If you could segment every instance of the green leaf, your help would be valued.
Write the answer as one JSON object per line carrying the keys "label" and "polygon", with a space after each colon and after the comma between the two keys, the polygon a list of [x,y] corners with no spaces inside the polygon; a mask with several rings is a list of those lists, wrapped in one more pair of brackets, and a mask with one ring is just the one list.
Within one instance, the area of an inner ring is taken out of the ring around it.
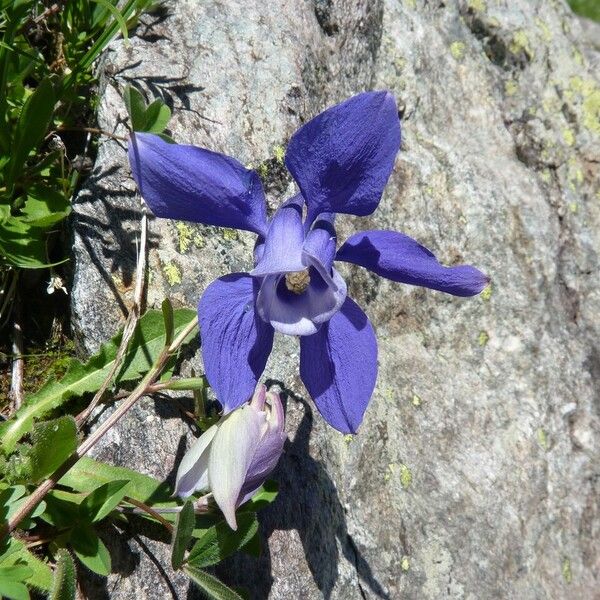
{"label": "green leaf", "polygon": [[171,302],[169,298],[165,298],[161,306],[163,317],[165,332],[165,346],[170,346],[173,340],[174,325],[173,318],[173,308]]}
{"label": "green leaf", "polygon": [[57,554],[57,560],[56,569],[54,573],[54,580],[49,600],[75,600],[76,596],[76,572],[74,562],[72,556],[65,548],[60,548]]}
{"label": "green leaf", "polygon": [[[92,393],[98,390],[111,369],[115,359],[122,335],[122,330],[85,364],[74,358],[69,361],[66,372],[60,381],[50,381],[37,392],[28,398],[12,419],[0,424],[0,446],[6,454],[14,450],[16,444],[23,435],[31,430],[34,420],[41,418],[71,398],[87,393]],[[124,365],[118,378],[120,382],[137,380],[148,371],[164,347],[164,326],[161,312],[153,310],[145,313],[139,321],[124,360]],[[173,312],[176,336],[196,317],[196,312],[189,309],[178,309]]]}
{"label": "green leaf", "polygon": [[23,583],[12,581],[4,580],[0,578],[0,597],[12,600],[29,600],[30,596],[27,587]]}
{"label": "green leaf", "polygon": [[17,216],[12,216],[0,222],[0,264],[3,257],[10,265],[26,269],[37,269],[60,264],[67,260],[63,260],[50,264],[47,259],[46,246],[47,233],[45,229],[26,222]]}
{"label": "green leaf", "polygon": [[166,127],[171,117],[171,109],[160,99],[156,99],[145,110],[143,131],[154,133],[162,133]]}
{"label": "green leaf", "polygon": [[193,502],[188,499],[185,503],[178,517],[173,535],[171,561],[173,569],[179,569],[183,563],[184,555],[192,535],[195,523],[195,515]]}
{"label": "green leaf", "polygon": [[71,531],[70,541],[73,549],[76,555],[83,564],[92,571],[102,576],[107,576],[111,570],[111,562],[110,555],[105,545],[92,528],[81,524]]}
{"label": "green leaf", "polygon": [[37,147],[46,133],[53,114],[56,98],[52,84],[49,78],[45,78],[39,84],[23,106],[16,127],[12,145],[11,159],[6,169],[5,184],[6,188],[10,190],[21,171],[30,152]]}
{"label": "green leaf", "polygon": [[222,521],[208,528],[196,543],[188,555],[187,564],[200,568],[215,565],[243,547],[251,540],[258,530],[258,522],[255,513],[249,513],[236,514],[238,528],[236,532],[230,529],[226,522]]}
{"label": "green leaf", "polygon": [[119,503],[128,492],[127,487],[131,480],[114,480],[101,485],[88,494],[84,501],[80,504],[80,514],[85,521],[96,522],[106,517]]}
{"label": "green leaf", "polygon": [[32,575],[25,579],[25,583],[28,585],[44,591],[50,590],[52,583],[52,572],[49,566],[29,551],[25,546],[23,542],[11,536],[5,543],[1,545],[0,566],[2,568],[12,566],[25,566],[32,570]]}
{"label": "green leaf", "polygon": [[278,494],[278,485],[276,481],[272,480],[267,480],[257,491],[251,499],[238,509],[242,512],[248,511],[251,512],[257,512],[272,503],[276,498]]}
{"label": "green leaf", "polygon": [[129,85],[124,89],[123,97],[131,122],[133,131],[144,131],[146,107],[146,103],[144,97],[135,87]]}
{"label": "green leaf", "polygon": [[184,567],[184,571],[190,578],[207,596],[213,600],[245,600],[239,594],[221,582],[215,577],[200,569],[193,566],[188,566]]}
{"label": "green leaf", "polygon": [[70,416],[64,416],[57,419],[36,424],[33,429],[32,436],[32,445],[27,455],[31,462],[31,482],[37,482],[45,478],[56,470],[77,448],[77,428],[74,418]]}
{"label": "green leaf", "polygon": [[173,506],[178,504],[171,498],[172,489],[165,483],[127,468],[110,465],[84,456],[63,476],[59,483],[64,486],[68,486],[79,492],[90,492],[100,485],[116,480],[129,480],[131,484],[126,491],[128,496],[145,504]]}
{"label": "green leaf", "polygon": [[27,199],[25,205],[21,210],[22,214],[21,220],[33,226],[46,228],[53,225],[67,217],[70,211],[70,207],[68,201],[63,194],[42,185],[37,184],[27,189]]}
{"label": "green leaf", "polygon": [[23,581],[33,575],[33,570],[29,567],[21,565],[11,565],[13,566],[0,567],[0,581],[4,580],[17,581]]}

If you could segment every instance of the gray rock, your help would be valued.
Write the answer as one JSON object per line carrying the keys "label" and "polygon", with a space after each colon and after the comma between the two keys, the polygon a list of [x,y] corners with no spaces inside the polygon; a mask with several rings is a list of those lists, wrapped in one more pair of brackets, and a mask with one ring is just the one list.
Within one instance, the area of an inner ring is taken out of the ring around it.
{"label": "gray rock", "polygon": [[[110,130],[125,113],[119,93],[129,81],[165,98],[174,108],[172,131],[176,141],[202,145],[262,168],[272,209],[293,189],[276,156],[297,127],[326,107],[364,89],[383,88],[393,90],[403,109],[403,148],[378,211],[371,218],[341,218],[339,236],[371,227],[399,229],[420,240],[446,262],[469,261],[492,275],[491,294],[465,300],[381,280],[358,268],[344,268],[352,296],[365,308],[376,328],[381,351],[378,385],[359,434],[350,440],[325,426],[298,378],[298,342],[280,338],[265,374],[286,388],[290,440],[276,476],[282,488],[277,502],[260,517],[267,541],[261,560],[238,557],[219,571],[227,582],[248,586],[255,598],[448,598],[591,599],[598,593],[600,567],[599,462],[600,352],[599,232],[600,92],[597,76],[598,48],[586,44],[580,24],[563,1],[475,0],[464,2],[337,0],[250,2],[171,2],[166,19],[146,18],[129,45],[116,41],[103,57],[99,123]],[[84,348],[91,351],[121,323],[131,295],[139,205],[121,146],[111,140],[102,142],[94,172],[77,200],[74,232],[73,322]],[[179,305],[194,306],[202,290],[218,275],[250,268],[252,236],[194,225],[152,220],[148,306],[157,306],[166,293]],[[173,409],[146,401],[123,422],[99,452],[101,457],[162,477],[172,474],[189,430]],[[170,592],[156,566],[143,556],[132,575],[111,577],[103,593],[112,599],[185,597],[186,584],[175,577]]]}

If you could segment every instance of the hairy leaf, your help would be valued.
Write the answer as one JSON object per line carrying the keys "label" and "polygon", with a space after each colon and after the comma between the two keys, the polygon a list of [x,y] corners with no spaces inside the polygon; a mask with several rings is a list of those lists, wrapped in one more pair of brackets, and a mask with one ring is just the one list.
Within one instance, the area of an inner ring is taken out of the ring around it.
{"label": "hairy leaf", "polygon": [[187,500],[177,518],[175,529],[173,535],[171,561],[173,569],[179,569],[182,564],[184,559],[184,555],[192,535],[195,523],[195,515],[193,501]]}
{"label": "hairy leaf", "polygon": [[32,574],[24,580],[27,585],[43,591],[49,591],[52,585],[52,572],[49,566],[38,558],[28,550],[23,542],[11,536],[0,545],[0,568],[15,566],[25,566],[31,570]]}
{"label": "hairy leaf", "polygon": [[56,569],[54,573],[54,580],[49,600],[75,600],[76,596],[76,572],[74,562],[72,556],[65,548],[61,548],[57,554],[57,558]]}
{"label": "hairy leaf", "polygon": [[258,522],[255,513],[246,512],[236,515],[238,526],[237,531],[233,531],[224,520],[208,528],[191,550],[186,563],[199,568],[215,565],[242,548],[251,540],[258,530]]}
{"label": "hairy leaf", "polygon": [[114,480],[101,485],[88,494],[80,506],[80,514],[83,519],[90,522],[96,522],[106,517],[119,503],[128,492],[128,484],[130,484],[130,480]]}
{"label": "hairy leaf", "polygon": [[77,448],[77,429],[74,418],[70,416],[64,416],[53,420],[36,424],[33,429],[32,436],[32,445],[27,454],[31,466],[30,478],[32,482],[37,482],[45,478],[56,470]]}
{"label": "hairy leaf", "polygon": [[220,581],[215,577],[196,567],[189,565],[183,568],[185,572],[190,578],[207,596],[213,600],[244,600],[243,597]]}

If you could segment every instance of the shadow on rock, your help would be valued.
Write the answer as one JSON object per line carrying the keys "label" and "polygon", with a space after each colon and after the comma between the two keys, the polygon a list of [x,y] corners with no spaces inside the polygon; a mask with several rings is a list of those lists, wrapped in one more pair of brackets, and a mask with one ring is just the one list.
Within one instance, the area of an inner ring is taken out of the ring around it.
{"label": "shadow on rock", "polygon": [[[296,530],[301,541],[304,555],[314,581],[326,600],[330,598],[338,577],[339,554],[338,543],[345,558],[354,566],[363,585],[368,587],[375,596],[386,599],[390,597],[375,578],[367,561],[363,558],[347,530],[345,511],[340,501],[334,484],[324,467],[309,455],[309,441],[313,423],[313,410],[303,399],[294,397],[294,401],[300,402],[304,408],[304,415],[292,443],[287,441],[284,454],[274,475],[279,484],[279,493],[275,502],[259,514],[262,541],[269,539],[275,530]],[[268,546],[263,543],[262,554],[259,559],[240,553],[225,562],[217,568],[217,573],[228,585],[245,587],[253,599],[262,600],[268,597],[273,583],[271,554]],[[302,564],[302,557],[295,557],[294,563]],[[289,547],[286,552],[288,557],[292,556],[292,551]]]}

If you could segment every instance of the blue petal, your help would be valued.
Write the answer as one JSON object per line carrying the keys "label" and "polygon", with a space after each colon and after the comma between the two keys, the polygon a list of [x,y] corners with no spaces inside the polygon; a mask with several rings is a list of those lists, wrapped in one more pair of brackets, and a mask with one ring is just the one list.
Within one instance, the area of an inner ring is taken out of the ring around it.
{"label": "blue petal", "polygon": [[351,236],[338,251],[336,259],[357,264],[393,281],[430,288],[458,296],[472,296],[481,292],[489,282],[489,278],[479,270],[469,265],[446,267],[439,263],[432,252],[411,238],[401,233],[381,230],[359,232]]}
{"label": "blue petal", "polygon": [[335,216],[331,213],[325,213],[321,215],[307,235],[302,249],[303,259],[304,263],[308,266],[314,266],[320,270],[330,272],[335,258],[337,237],[333,223]]}
{"label": "blue petal", "polygon": [[346,213],[363,216],[371,213],[376,209],[393,167],[395,158],[400,146],[400,124],[395,100],[390,92],[381,91],[362,93],[325,111],[299,129],[292,137],[288,146],[285,160],[286,164],[299,186],[308,206],[307,222],[311,223],[320,212]]}
{"label": "blue petal", "polygon": [[251,398],[257,382],[264,369],[272,348],[274,332],[273,328],[257,316],[254,309],[254,281],[247,273],[235,273],[216,280],[205,290],[198,307],[203,360],[206,376],[226,414]]}
{"label": "blue petal", "polygon": [[302,222],[302,211],[303,203],[300,196],[296,196],[283,204],[276,212],[270,223],[264,244],[264,248],[260,251],[260,259],[255,269],[250,274],[254,276],[262,276],[270,274],[298,271],[305,269],[302,260],[302,248],[304,241],[304,230]]}
{"label": "blue petal", "polygon": [[353,300],[347,298],[340,311],[314,335],[301,338],[300,375],[321,414],[332,427],[344,433],[355,433],[361,422],[375,385],[377,374],[377,343],[373,329],[367,317]]}
{"label": "blue petal", "polygon": [[143,198],[156,216],[253,231],[263,236],[266,231],[266,207],[264,194],[259,177],[255,172],[247,169],[233,158],[194,146],[170,144],[155,135],[147,133],[134,133],[131,137],[128,149],[128,155],[133,175]]}

